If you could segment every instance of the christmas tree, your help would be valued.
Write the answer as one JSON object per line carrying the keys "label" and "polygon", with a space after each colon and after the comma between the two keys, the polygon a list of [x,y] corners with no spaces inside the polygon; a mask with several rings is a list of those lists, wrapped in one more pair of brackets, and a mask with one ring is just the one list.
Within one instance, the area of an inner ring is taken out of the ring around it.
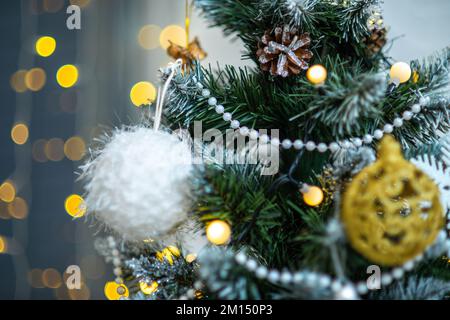
{"label": "christmas tree", "polygon": [[450,291],[449,241],[450,139],[445,135],[449,130],[450,47],[423,61],[401,62],[392,60],[386,51],[387,33],[377,0],[198,0],[194,3],[212,25],[222,27],[225,35],[238,36],[245,45],[245,58],[254,61],[254,68],[237,68],[232,66],[204,67],[196,59],[205,55],[197,39],[186,48],[171,46],[168,52],[182,59],[161,70],[162,87],[155,104],[143,107],[143,121],[135,126],[117,129],[103,139],[83,168],[87,210],[113,234],[97,241],[97,248],[114,266],[116,281],[106,285],[107,296],[112,299],[444,299]]}

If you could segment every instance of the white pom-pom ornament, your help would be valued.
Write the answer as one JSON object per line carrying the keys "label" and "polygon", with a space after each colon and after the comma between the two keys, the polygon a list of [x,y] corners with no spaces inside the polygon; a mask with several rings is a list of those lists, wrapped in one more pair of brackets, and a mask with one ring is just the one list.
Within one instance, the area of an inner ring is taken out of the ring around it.
{"label": "white pom-pom ornament", "polygon": [[192,204],[190,195],[193,170],[191,146],[176,136],[159,130],[165,100],[169,85],[175,74],[176,70],[181,68],[182,60],[179,59],[165,70],[168,76],[163,88],[158,90],[158,97],[155,110],[154,125],[153,129],[138,126],[126,129],[116,130],[96,157],[85,165],[83,169],[83,176],[87,182],[85,187],[87,192],[86,203],[88,210],[107,226],[122,235],[125,239],[139,241],[148,240],[161,241],[168,240],[174,237],[187,220],[187,214]]}
{"label": "white pom-pom ornament", "polygon": [[191,188],[190,183],[193,168],[190,146],[172,134],[141,127],[128,130],[117,130],[97,157],[85,166],[85,176],[88,181],[86,188],[87,193],[86,204],[89,211],[94,213],[97,219],[129,240],[162,240],[174,234],[187,218],[187,213],[191,204],[189,192]]}

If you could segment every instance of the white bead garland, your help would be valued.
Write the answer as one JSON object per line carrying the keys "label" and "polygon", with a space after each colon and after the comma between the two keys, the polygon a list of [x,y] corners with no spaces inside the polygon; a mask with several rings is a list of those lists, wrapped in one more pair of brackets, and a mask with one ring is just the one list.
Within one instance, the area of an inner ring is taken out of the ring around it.
{"label": "white bead garland", "polygon": [[361,138],[355,137],[345,141],[326,143],[322,142],[318,143],[311,141],[305,142],[299,139],[293,141],[289,139],[286,139],[281,142],[277,139],[273,144],[271,141],[272,139],[266,135],[262,135],[260,138],[258,131],[253,129],[248,131],[246,130],[241,130],[240,123],[239,121],[233,119],[231,113],[225,113],[224,105],[217,105],[218,101],[216,97],[210,97],[211,93],[209,89],[204,89],[204,86],[200,82],[196,82],[196,86],[204,98],[208,98],[208,105],[215,106],[215,110],[217,114],[223,114],[223,120],[230,123],[231,128],[234,129],[239,130],[240,134],[245,136],[249,135],[250,139],[255,140],[259,138],[262,144],[271,143],[276,146],[279,146],[286,150],[291,149],[293,146],[295,150],[300,150],[304,148],[311,152],[316,150],[321,153],[323,153],[329,150],[334,153],[341,149],[348,149],[354,146],[358,148],[364,144],[368,145],[372,143],[374,139],[379,140],[383,138],[384,134],[388,134],[393,133],[394,129],[402,127],[405,121],[409,121],[413,118],[414,114],[419,114],[430,102],[430,97],[421,97],[418,102],[411,106],[410,110],[403,111],[402,117],[395,118],[392,124],[386,123],[381,131],[380,129],[375,130],[373,134],[366,134]]}
{"label": "white bead garland", "polygon": [[[241,251],[234,256],[237,263],[255,274],[258,279],[267,280],[273,283],[278,283],[286,285],[292,284],[323,289],[328,289],[335,293],[338,299],[347,299],[357,298],[354,294],[366,295],[369,291],[366,281],[361,281],[355,284],[347,280],[333,279],[329,276],[325,274],[320,274],[315,272],[303,271],[292,272],[285,270],[281,272],[275,269],[269,270],[265,266],[261,265],[256,261],[247,257],[245,253]],[[404,265],[383,273],[381,280],[382,286],[388,286],[395,280],[399,280],[408,272],[414,269],[415,265],[421,262],[424,258],[424,254],[421,254],[404,264]],[[450,251],[450,239],[448,235],[450,232],[450,222],[445,229],[440,233],[436,242],[445,243],[445,250]],[[306,184],[301,188],[308,188]]]}

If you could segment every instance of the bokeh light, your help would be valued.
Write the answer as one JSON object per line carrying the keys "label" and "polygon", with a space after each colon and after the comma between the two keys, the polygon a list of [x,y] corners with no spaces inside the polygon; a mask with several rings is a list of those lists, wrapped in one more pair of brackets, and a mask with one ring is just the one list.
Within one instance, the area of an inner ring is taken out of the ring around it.
{"label": "bokeh light", "polygon": [[81,288],[79,289],[69,290],[68,293],[71,300],[89,300],[91,295],[90,290],[85,283],[82,283]]}
{"label": "bokeh light", "polygon": [[2,237],[0,235],[0,254],[6,253],[7,249],[7,244],[6,240]]}
{"label": "bokeh light", "polygon": [[41,163],[44,163],[48,161],[48,159],[45,152],[45,148],[47,144],[47,141],[43,139],[39,139],[33,143],[32,154],[34,160]]}
{"label": "bokeh light", "polygon": [[38,269],[33,269],[29,272],[28,277],[28,278],[30,285],[34,288],[44,288],[45,286],[43,283],[42,270]]}
{"label": "bokeh light", "polygon": [[65,209],[67,213],[71,216],[75,218],[79,218],[83,216],[86,212],[86,205],[84,199],[79,195],[73,194],[66,198],[65,203]]}
{"label": "bokeh light", "polygon": [[64,152],[67,158],[73,161],[78,161],[82,159],[84,155],[86,150],[86,146],[84,140],[80,137],[75,136],[67,140],[64,146]]}
{"label": "bokeh light", "polygon": [[52,138],[46,143],[45,148],[45,154],[48,159],[55,162],[60,161],[64,158],[64,142],[62,139],[58,138]]}
{"label": "bokeh light", "polygon": [[82,8],[86,7],[90,4],[90,0],[70,0],[70,2],[72,5],[76,5]]}
{"label": "bokeh light", "polygon": [[42,57],[48,57],[52,55],[55,52],[56,48],[56,41],[53,37],[47,36],[43,36],[38,39],[35,46],[37,54],[41,56]]}
{"label": "bokeh light", "polygon": [[151,50],[156,48],[159,47],[159,39],[161,31],[160,27],[156,25],[146,25],[140,29],[138,36],[138,41],[141,47],[147,50]]}
{"label": "bokeh light", "polygon": [[18,70],[18,71],[14,73],[11,77],[10,82],[12,89],[18,93],[22,93],[27,91],[27,86],[25,82],[25,79],[27,72],[26,70]]}
{"label": "bokeh light", "polygon": [[42,282],[46,287],[50,288],[55,289],[59,288],[62,284],[62,279],[61,275],[56,269],[50,268],[45,270],[42,273]]}
{"label": "bokeh light", "polygon": [[46,82],[46,75],[45,71],[41,68],[33,68],[26,73],[25,78],[25,83],[27,88],[32,91],[36,92],[40,90],[45,86]]}
{"label": "bokeh light", "polygon": [[207,239],[212,243],[216,245],[223,245],[229,242],[231,235],[231,229],[229,225],[229,224],[224,221],[218,220],[216,220],[211,222],[207,225],[206,232]]}
{"label": "bokeh light", "polygon": [[163,30],[160,35],[160,44],[163,49],[167,49],[170,45],[170,42],[185,47],[187,47],[187,37],[186,32],[184,28],[178,25],[170,25],[163,29]]}
{"label": "bokeh light", "polygon": [[123,284],[119,284],[115,282],[108,282],[105,284],[104,291],[105,297],[109,300],[119,300],[120,298],[125,297],[125,298],[129,296],[129,292],[127,287]]}
{"label": "bokeh light", "polygon": [[156,97],[156,90],[153,84],[152,83],[143,81],[143,82],[136,83],[131,90],[130,94],[130,98],[132,102],[136,107],[140,107],[144,105],[148,105],[154,101]]}
{"label": "bokeh light", "polygon": [[58,84],[62,87],[65,88],[69,88],[74,86],[78,81],[79,76],[79,72],[77,67],[69,64],[70,65],[65,65],[60,68],[57,72],[57,76],[56,76]]}
{"label": "bokeh light", "polygon": [[44,0],[43,5],[45,11],[51,13],[53,13],[57,12],[62,9],[62,8],[64,4],[64,0]]}
{"label": "bokeh light", "polygon": [[29,130],[26,124],[20,123],[14,126],[11,131],[11,137],[15,144],[22,145],[24,144],[28,141],[29,135]]}
{"label": "bokeh light", "polygon": [[10,216],[16,219],[21,220],[25,219],[28,215],[28,206],[27,202],[23,199],[19,197],[16,197],[12,202],[8,204],[8,211]]}
{"label": "bokeh light", "polygon": [[8,204],[4,202],[0,201],[0,219],[4,220],[8,220],[11,219],[11,216],[9,215]]}
{"label": "bokeh light", "polygon": [[16,195],[16,191],[15,187],[12,182],[8,181],[7,181],[0,185],[0,199],[5,202],[8,203],[14,201]]}

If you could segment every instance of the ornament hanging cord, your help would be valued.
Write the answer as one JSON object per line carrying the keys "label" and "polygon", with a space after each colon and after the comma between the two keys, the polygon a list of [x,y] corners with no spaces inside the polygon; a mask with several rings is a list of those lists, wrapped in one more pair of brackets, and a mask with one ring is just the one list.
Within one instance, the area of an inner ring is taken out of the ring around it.
{"label": "ornament hanging cord", "polygon": [[158,131],[160,126],[162,115],[164,104],[166,99],[167,91],[169,87],[170,83],[175,75],[176,70],[182,65],[182,61],[180,58],[173,63],[169,64],[170,73],[161,91],[161,87],[158,88],[158,94],[155,112],[154,123],[154,131]]}

